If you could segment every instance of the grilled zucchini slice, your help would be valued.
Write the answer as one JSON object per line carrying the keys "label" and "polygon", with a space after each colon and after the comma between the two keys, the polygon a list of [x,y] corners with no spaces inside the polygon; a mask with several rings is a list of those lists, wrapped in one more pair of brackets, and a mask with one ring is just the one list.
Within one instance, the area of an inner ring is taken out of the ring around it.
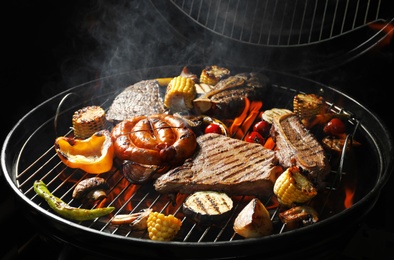
{"label": "grilled zucchini slice", "polygon": [[262,115],[262,120],[263,120],[271,124],[272,124],[273,120],[274,117],[279,116],[286,114],[292,113],[292,111],[284,108],[271,108],[273,109],[265,110]]}
{"label": "grilled zucchini slice", "polygon": [[231,215],[233,207],[233,200],[225,193],[213,191],[197,191],[187,197],[183,204],[183,211],[186,216],[191,218],[197,223],[210,225],[211,224],[215,224],[228,219]]}

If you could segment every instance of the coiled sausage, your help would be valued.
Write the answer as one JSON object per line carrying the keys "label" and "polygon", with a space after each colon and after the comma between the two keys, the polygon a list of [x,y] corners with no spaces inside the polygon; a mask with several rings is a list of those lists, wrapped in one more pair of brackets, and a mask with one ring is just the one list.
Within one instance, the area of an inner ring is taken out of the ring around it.
{"label": "coiled sausage", "polygon": [[156,114],[147,116],[136,116],[132,118],[124,120],[116,125],[111,132],[111,137],[114,144],[115,154],[119,159],[132,161],[140,164],[151,165],[161,165],[168,164],[175,166],[182,164],[185,160],[193,155],[197,146],[196,135],[181,118],[168,114]]}

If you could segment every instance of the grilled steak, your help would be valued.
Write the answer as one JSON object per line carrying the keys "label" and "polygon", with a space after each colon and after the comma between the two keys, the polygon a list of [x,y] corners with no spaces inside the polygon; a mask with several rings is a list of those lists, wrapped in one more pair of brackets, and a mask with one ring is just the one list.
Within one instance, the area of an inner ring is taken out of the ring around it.
{"label": "grilled steak", "polygon": [[243,111],[245,103],[244,99],[247,98],[251,100],[261,99],[262,96],[267,89],[269,83],[269,79],[266,76],[259,73],[239,73],[239,74],[226,78],[218,82],[212,90],[197,98],[193,102],[197,114],[202,114],[211,116],[220,119],[237,117]]}
{"label": "grilled steak", "polygon": [[188,194],[198,191],[208,190],[215,191],[224,192],[230,195],[252,195],[260,197],[266,197],[272,194],[273,185],[279,173],[281,168],[276,165],[278,161],[273,151],[265,148],[261,144],[250,143],[218,134],[211,133],[197,137],[198,147],[194,156],[186,161],[183,165],[173,169],[162,175],[155,181],[154,186],[157,191],[161,193],[184,193]]}
{"label": "grilled steak", "polygon": [[297,166],[308,172],[308,178],[314,183],[318,185],[322,184],[323,180],[330,170],[330,166],[322,146],[316,139],[314,135],[309,132],[304,126],[297,115],[293,113],[290,113],[274,117],[273,120],[270,134],[273,137],[276,144],[277,150],[275,151],[281,165],[287,168],[293,166]]}
{"label": "grilled steak", "polygon": [[163,113],[167,110],[164,106],[162,96],[165,95],[161,92],[165,92],[165,88],[160,87],[156,80],[145,80],[136,83],[126,88],[120,93],[116,96],[113,102],[109,108],[106,114],[106,119],[109,121],[117,122],[130,118],[134,116],[145,115],[159,114]]}

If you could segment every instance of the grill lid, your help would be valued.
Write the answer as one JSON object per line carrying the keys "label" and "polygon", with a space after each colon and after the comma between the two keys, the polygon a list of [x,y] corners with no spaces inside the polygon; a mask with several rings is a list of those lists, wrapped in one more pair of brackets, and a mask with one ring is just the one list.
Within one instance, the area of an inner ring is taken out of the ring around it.
{"label": "grill lid", "polygon": [[172,27],[191,42],[203,48],[202,52],[207,64],[221,63],[236,66],[256,66],[305,75],[321,72],[331,68],[336,68],[351,61],[376,46],[394,32],[394,16],[387,11],[391,9],[389,1],[340,1],[330,0],[316,1],[300,0],[296,1],[288,0],[263,0],[233,1],[229,0],[219,1],[199,0],[195,1],[173,0],[171,1],[151,1],[153,5],[169,24],[163,26]]}

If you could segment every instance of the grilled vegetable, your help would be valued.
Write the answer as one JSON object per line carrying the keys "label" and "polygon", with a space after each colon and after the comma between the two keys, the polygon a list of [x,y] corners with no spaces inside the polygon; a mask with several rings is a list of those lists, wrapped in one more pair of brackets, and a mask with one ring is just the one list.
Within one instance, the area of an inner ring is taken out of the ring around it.
{"label": "grilled vegetable", "polygon": [[226,68],[221,67],[214,65],[210,66],[208,66],[203,69],[200,76],[200,83],[204,83],[210,85],[216,85],[220,80],[225,78],[229,76],[230,75],[230,71]]}
{"label": "grilled vegetable", "polygon": [[169,167],[170,166],[163,166],[142,164],[138,163],[128,160],[124,160],[122,165],[122,172],[126,179],[131,182],[140,184],[146,182],[151,179],[153,178],[154,174],[157,174],[162,171],[166,171]]}
{"label": "grilled vegetable", "polygon": [[93,174],[100,174],[111,170],[113,163],[114,153],[114,149],[109,130],[102,130],[95,133],[89,138],[85,139],[77,139],[69,137],[60,137],[56,138],[54,146],[57,154],[64,164],[71,168],[78,168]]}
{"label": "grilled vegetable", "polygon": [[152,240],[168,241],[173,240],[180,229],[182,225],[182,221],[171,214],[167,215],[154,211],[149,214],[147,221],[147,226],[149,237]]}
{"label": "grilled vegetable", "polygon": [[205,133],[211,133],[213,132],[225,135],[226,136],[228,136],[229,132],[229,130],[225,124],[221,121],[215,118],[207,117],[209,116],[204,116],[203,119],[203,123],[207,125],[205,129],[204,130]]}
{"label": "grilled vegetable", "polygon": [[89,200],[99,200],[107,197],[106,191],[109,187],[107,182],[103,178],[96,176],[81,181],[77,184],[73,191],[72,197],[75,199],[81,199],[85,198]]}
{"label": "grilled vegetable", "polygon": [[217,223],[230,217],[233,206],[233,202],[231,198],[226,194],[221,192],[209,191],[199,191],[192,194],[187,197],[183,204],[183,211],[187,217],[191,217],[195,221],[202,224],[210,224]]}
{"label": "grilled vegetable", "polygon": [[313,208],[309,206],[304,205],[302,206],[297,206],[289,209],[285,211],[279,213],[279,218],[280,218],[282,222],[287,224],[293,228],[295,228],[299,226],[304,226],[312,224],[318,222],[319,218],[318,214]]}
{"label": "grilled vegetable", "polygon": [[273,225],[270,216],[269,212],[259,199],[253,198],[242,210],[235,219],[233,228],[235,232],[245,238],[249,238],[266,236],[272,234],[273,229]]}
{"label": "grilled vegetable", "polygon": [[270,124],[266,121],[265,120],[261,120],[261,121],[256,122],[253,127],[253,131],[258,132],[262,137],[267,138],[269,136],[270,132],[271,124]]}
{"label": "grilled vegetable", "polygon": [[258,143],[259,144],[264,145],[265,141],[264,137],[259,134],[258,132],[254,131],[252,131],[245,139],[246,142],[254,143]]}
{"label": "grilled vegetable", "polygon": [[340,138],[332,136],[325,136],[322,140],[322,144],[325,149],[330,149],[328,150],[333,151],[338,153],[342,153],[344,147],[346,143],[346,152],[347,151],[348,151],[353,147],[358,147],[362,144],[361,143],[353,139],[349,139],[347,143],[347,145],[346,142],[346,138]]}
{"label": "grilled vegetable", "polygon": [[164,101],[164,105],[168,108],[173,112],[179,112],[191,109],[193,108],[192,100],[196,97],[196,93],[195,82],[190,78],[185,77],[181,76],[178,76],[173,78],[170,82],[167,87],[165,96]]}
{"label": "grilled vegetable", "polygon": [[223,133],[219,125],[214,123],[210,123],[212,124],[207,125],[204,131],[205,134],[210,133],[212,133],[223,134]]}
{"label": "grilled vegetable", "polygon": [[144,209],[139,212],[131,214],[120,214],[115,216],[111,221],[112,224],[117,225],[123,225],[128,224],[131,228],[131,230],[143,230],[147,229],[147,220],[149,216],[153,209],[147,208],[145,209]]}
{"label": "grilled vegetable", "polygon": [[94,134],[94,133],[104,129],[105,128],[106,120],[105,113],[104,109],[98,106],[88,106],[75,111],[72,117],[72,121],[74,134],[74,137],[84,139],[88,138]]}
{"label": "grilled vegetable", "polygon": [[344,123],[341,119],[337,118],[333,118],[324,126],[323,131],[326,134],[334,136],[342,137],[346,135],[346,127]]}
{"label": "grilled vegetable", "polygon": [[33,186],[34,190],[40,197],[44,198],[50,207],[58,214],[68,219],[73,220],[82,221],[87,220],[91,220],[99,217],[104,216],[112,212],[116,208],[112,207],[100,208],[91,209],[87,209],[77,208],[70,206],[59,198],[53,195],[48,189],[45,183],[40,180],[36,180]]}
{"label": "grilled vegetable", "polygon": [[314,94],[300,94],[302,93],[295,95],[293,101],[293,111],[302,119],[309,118],[318,114],[323,113],[324,105],[323,98]]}
{"label": "grilled vegetable", "polygon": [[298,167],[294,166],[287,169],[278,177],[274,185],[274,193],[281,204],[288,207],[291,207],[295,204],[299,204],[304,203],[308,201],[313,198],[317,194],[317,190],[309,180],[300,171]]}
{"label": "grilled vegetable", "polygon": [[265,110],[262,115],[262,120],[264,120],[270,124],[272,124],[273,120],[273,117],[278,116],[280,116],[288,113],[292,113],[293,112],[287,109],[281,108],[271,108],[273,109]]}

